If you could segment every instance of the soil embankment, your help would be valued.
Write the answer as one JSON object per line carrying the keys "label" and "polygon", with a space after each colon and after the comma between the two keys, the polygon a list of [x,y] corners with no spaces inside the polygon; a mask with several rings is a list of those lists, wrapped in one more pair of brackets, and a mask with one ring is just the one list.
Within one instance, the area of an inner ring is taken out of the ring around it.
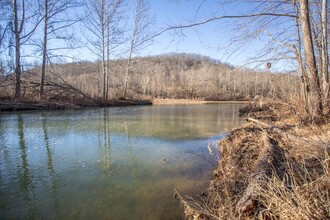
{"label": "soil embankment", "polygon": [[258,103],[241,109],[241,114],[248,118],[248,123],[243,126],[232,131],[228,137],[220,141],[219,146],[222,158],[219,162],[209,186],[207,199],[200,203],[186,199],[182,200],[185,210],[185,214],[188,219],[330,219],[330,159],[329,154],[330,150],[330,126],[328,121],[322,125],[318,125],[307,123],[302,120],[303,116],[299,115],[299,109],[283,103],[274,103],[262,104]]}
{"label": "soil embankment", "polygon": [[72,101],[62,101],[47,101],[21,100],[15,101],[7,99],[0,99],[0,111],[19,111],[42,110],[55,110],[74,109],[78,109],[84,107],[92,107],[115,106],[121,106],[144,105],[180,105],[203,104],[220,104],[229,103],[227,104],[236,103],[249,103],[249,101],[205,101],[201,100],[181,99],[153,99],[152,101],[148,100],[143,100],[121,99],[117,99],[106,101],[99,100],[87,99]]}
{"label": "soil embankment", "polygon": [[22,111],[45,110],[56,110],[73,109],[77,109],[85,107],[92,107],[115,106],[120,106],[143,105],[150,105],[153,103],[148,100],[137,100],[121,99],[116,100],[111,100],[106,102],[104,101],[94,101],[84,102],[86,101],[78,102],[62,102],[41,101],[21,100],[17,101],[7,100],[0,100],[0,111]]}

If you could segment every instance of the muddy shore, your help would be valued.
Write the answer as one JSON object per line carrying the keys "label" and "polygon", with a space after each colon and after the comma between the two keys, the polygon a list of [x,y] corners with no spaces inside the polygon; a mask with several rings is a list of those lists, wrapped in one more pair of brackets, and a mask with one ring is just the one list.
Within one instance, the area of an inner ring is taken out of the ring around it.
{"label": "muddy shore", "polygon": [[0,100],[0,111],[8,111],[6,112],[15,111],[23,111],[46,110],[56,110],[75,109],[79,109],[89,107],[113,107],[122,106],[145,105],[152,105],[152,102],[148,100],[136,100],[122,99],[120,100],[111,100],[107,102],[98,101],[88,102],[80,102],[76,103],[68,102],[59,102],[41,101],[21,100],[17,101],[7,100]]}
{"label": "muddy shore", "polygon": [[241,115],[249,121],[240,128],[235,129],[225,138],[218,143],[221,154],[221,159],[213,173],[213,178],[209,185],[207,198],[202,201],[198,202],[183,197],[181,201],[184,207],[186,219],[330,219],[330,126],[329,120],[322,124],[317,125],[304,121],[304,115],[299,114],[300,109],[284,103],[265,103],[261,105],[249,105],[241,110]]}
{"label": "muddy shore", "polygon": [[0,111],[22,111],[45,110],[57,110],[74,109],[78,109],[88,107],[117,107],[122,106],[145,105],[180,105],[203,104],[229,104],[236,103],[247,104],[251,102],[247,101],[205,101],[201,100],[179,99],[163,99],[143,100],[121,99],[111,100],[106,102],[102,101],[92,100],[83,100],[79,102],[65,102],[43,101],[23,100],[13,101],[15,100],[1,99],[0,97]]}

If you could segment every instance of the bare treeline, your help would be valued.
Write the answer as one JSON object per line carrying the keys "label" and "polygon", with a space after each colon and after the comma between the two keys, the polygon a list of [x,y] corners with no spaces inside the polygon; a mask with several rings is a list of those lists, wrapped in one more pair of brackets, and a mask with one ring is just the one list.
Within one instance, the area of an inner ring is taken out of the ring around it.
{"label": "bare treeline", "polygon": [[[207,57],[193,54],[169,54],[165,55],[132,59],[132,74],[127,83],[126,80],[125,73],[127,66],[127,60],[121,60],[111,61],[110,65],[110,77],[111,79],[109,87],[111,99],[118,99],[123,98],[123,92],[127,84],[127,98],[137,99],[160,98],[193,99],[208,100],[243,100],[252,99],[256,96],[260,96],[284,99],[298,97],[300,90],[300,78],[295,75],[279,73],[271,73],[267,70],[263,71],[255,71],[248,69],[237,69],[232,66],[220,62]],[[103,96],[102,66],[102,62],[78,62],[80,63],[61,64],[49,66],[45,82],[48,99],[62,99],[69,96],[73,99],[88,97],[95,100],[101,100]],[[28,74],[24,74],[26,78],[23,88],[25,96],[38,98],[38,87],[34,86],[38,84],[38,79],[41,71],[40,68],[33,68]],[[11,96],[14,88],[4,90],[2,93]]]}
{"label": "bare treeline", "polygon": [[[0,71],[3,78],[0,81],[4,96],[10,96],[17,100],[31,93],[30,99],[37,90],[40,100],[55,96],[55,89],[57,96],[62,96],[68,92],[76,91],[81,96],[107,101],[113,98],[148,97],[158,97],[204,99],[250,99],[258,95],[289,99],[298,95],[310,120],[329,115],[330,110],[329,51],[328,13],[329,9],[327,0],[310,1],[306,0],[248,1],[235,0],[218,2],[219,10],[212,11],[210,6],[203,9],[205,1],[201,1],[197,11],[204,11],[206,16],[194,16],[194,19],[187,19],[187,23],[178,23],[155,30],[154,20],[147,0],[135,0],[131,2],[124,0],[12,0],[0,0],[0,14],[3,18],[0,22]],[[215,23],[217,27],[227,29],[231,36],[226,48],[230,54],[245,45],[256,47],[257,53],[248,55],[252,62],[264,64],[282,62],[282,65],[289,64],[299,72],[300,78],[287,74],[272,74],[266,70],[262,72],[234,68],[205,58],[188,55],[171,55],[158,57],[138,58],[137,55],[156,38],[166,32],[173,30],[175,36],[187,29],[204,25],[208,23]],[[70,53],[77,53],[80,61],[79,47],[87,49],[96,59],[86,58],[97,62],[58,65],[56,59],[70,56]],[[27,71],[26,58],[42,67],[42,74],[32,73],[35,78],[39,74],[39,80],[31,79]],[[7,86],[15,86],[14,94]],[[239,10],[225,11],[226,7]],[[14,79],[15,85],[5,78]],[[190,1],[177,1],[184,4]],[[115,59],[123,56],[123,60]],[[297,86],[299,79],[301,85]],[[80,34],[75,34],[80,29]],[[33,83],[29,89],[29,83]]]}

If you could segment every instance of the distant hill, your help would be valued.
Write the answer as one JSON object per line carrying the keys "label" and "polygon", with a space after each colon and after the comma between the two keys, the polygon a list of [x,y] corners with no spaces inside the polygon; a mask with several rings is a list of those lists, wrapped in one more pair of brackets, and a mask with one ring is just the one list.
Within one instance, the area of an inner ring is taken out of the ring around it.
{"label": "distant hill", "polygon": [[[299,90],[299,81],[298,77],[288,74],[272,74],[268,72],[257,72],[246,69],[242,70],[236,69],[232,66],[213,59],[208,57],[194,54],[173,53],[164,55],[145,57],[137,57],[132,60],[132,70],[128,79],[128,91],[127,98],[137,99],[142,98],[164,98],[214,100],[244,100],[251,99],[257,95],[279,97],[285,94],[297,94]],[[103,79],[103,75],[101,71],[101,62],[75,62],[77,63],[57,64],[48,65],[46,76],[46,94],[49,99],[62,99],[66,97],[70,99],[99,99],[102,97]],[[120,99],[123,95],[124,78],[127,68],[127,60],[120,59],[111,61],[109,65],[110,74],[109,79],[109,86],[110,98],[115,99]],[[23,87],[25,96],[32,97],[37,97],[40,72],[40,68],[36,67],[23,74]],[[7,88],[1,93],[7,96],[11,96],[12,88]],[[283,85],[290,83],[290,86]]]}

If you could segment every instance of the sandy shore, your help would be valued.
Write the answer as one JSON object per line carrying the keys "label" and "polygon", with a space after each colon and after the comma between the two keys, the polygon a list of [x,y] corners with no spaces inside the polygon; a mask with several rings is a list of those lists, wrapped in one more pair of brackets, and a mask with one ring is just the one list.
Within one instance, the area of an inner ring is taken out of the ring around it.
{"label": "sandy shore", "polygon": [[182,105],[199,104],[218,104],[222,103],[235,104],[247,104],[251,102],[249,101],[206,101],[200,100],[182,99],[155,99],[152,101],[153,105],[176,105],[174,104]]}

